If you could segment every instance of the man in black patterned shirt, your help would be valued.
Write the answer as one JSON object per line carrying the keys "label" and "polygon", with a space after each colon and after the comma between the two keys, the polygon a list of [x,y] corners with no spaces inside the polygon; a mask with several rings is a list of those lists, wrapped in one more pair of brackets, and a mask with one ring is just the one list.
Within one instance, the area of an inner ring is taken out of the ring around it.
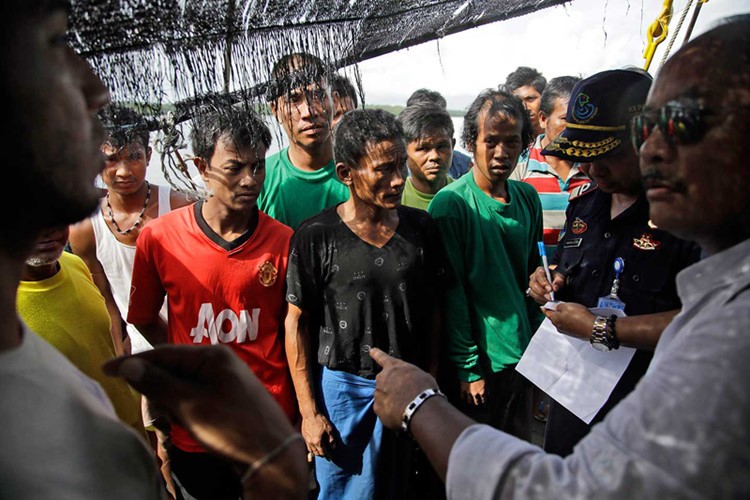
{"label": "man in black patterned shirt", "polygon": [[347,498],[402,497],[406,492],[410,442],[384,430],[372,411],[372,400],[378,368],[367,352],[373,346],[435,372],[437,368],[439,309],[435,291],[444,271],[442,245],[431,217],[423,211],[400,206],[406,172],[407,151],[402,128],[391,114],[376,110],[355,110],[345,114],[336,130],[334,153],[338,178],[350,188],[350,199],[307,220],[298,229],[292,240],[287,280],[289,311],[286,321],[287,353],[302,416],[302,432],[311,453],[317,456],[315,465],[321,498]]}

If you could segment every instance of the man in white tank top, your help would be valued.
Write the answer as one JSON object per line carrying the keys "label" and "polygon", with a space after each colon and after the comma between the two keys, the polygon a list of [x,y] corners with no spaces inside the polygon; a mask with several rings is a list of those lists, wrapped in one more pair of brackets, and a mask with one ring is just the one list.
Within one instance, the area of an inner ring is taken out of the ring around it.
{"label": "man in white tank top", "polygon": [[[132,270],[137,238],[141,230],[149,221],[177,208],[193,203],[185,194],[165,186],[150,185],[146,179],[146,171],[152,152],[149,142],[149,131],[142,117],[131,109],[110,107],[102,115],[109,135],[101,148],[105,156],[105,167],[101,174],[106,190],[95,213],[90,217],[72,226],[69,241],[72,252],[81,257],[87,265],[94,281],[104,297],[111,319],[111,332],[117,354],[140,352],[153,348],[135,327],[125,322],[128,311]],[[155,415],[151,414],[144,400],[143,419],[152,445],[161,462],[163,476],[172,489],[167,456],[162,447],[164,436],[154,426]],[[161,309],[162,319],[167,320],[166,300]]]}
{"label": "man in white tank top", "polygon": [[[139,352],[152,348],[132,325],[127,325],[128,340],[122,331],[127,315],[133,259],[136,242],[142,228],[151,220],[172,210],[193,202],[185,194],[163,186],[150,185],[146,179],[146,171],[152,152],[149,142],[149,132],[143,119],[132,109],[111,107],[103,114],[109,135],[102,148],[106,158],[105,168],[101,174],[106,190],[95,213],[90,217],[71,227],[70,244],[72,252],[80,256],[87,264],[97,285],[104,295],[112,320],[113,341],[120,352]],[[166,321],[166,304],[161,311]]]}

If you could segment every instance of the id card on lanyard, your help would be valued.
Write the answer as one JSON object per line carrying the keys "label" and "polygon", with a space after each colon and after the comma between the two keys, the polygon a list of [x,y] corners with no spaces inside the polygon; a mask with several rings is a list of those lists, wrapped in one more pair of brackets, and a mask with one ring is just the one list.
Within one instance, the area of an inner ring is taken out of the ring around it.
{"label": "id card on lanyard", "polygon": [[614,264],[615,277],[613,281],[612,287],[609,295],[598,298],[597,308],[609,308],[624,311],[625,307],[625,303],[619,298],[618,293],[621,275],[624,269],[624,260],[619,257],[615,259]]}

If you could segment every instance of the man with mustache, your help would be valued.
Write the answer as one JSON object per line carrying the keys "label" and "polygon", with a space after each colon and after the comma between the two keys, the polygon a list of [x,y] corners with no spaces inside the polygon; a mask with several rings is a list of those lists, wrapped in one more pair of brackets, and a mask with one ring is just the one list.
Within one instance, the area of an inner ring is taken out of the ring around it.
{"label": "man with mustache", "polygon": [[[573,89],[567,113],[567,128],[543,150],[543,154],[556,156],[571,161],[589,161],[588,172],[595,182],[579,187],[571,193],[565,226],[552,262],[558,266],[552,271],[553,280],[549,285],[543,268],[537,268],[530,278],[530,296],[542,304],[549,300],[553,290],[555,299],[566,302],[547,314],[559,330],[590,341],[593,347],[603,350],[616,349],[621,344],[638,349],[628,367],[605,404],[589,426],[557,402],[551,404],[545,436],[544,450],[566,456],[593,425],[602,420],[608,411],[631,391],[648,368],[658,336],[679,310],[680,304],[674,283],[676,274],[699,259],[699,249],[695,244],[675,237],[650,223],[647,202],[640,180],[637,155],[630,143],[628,125],[631,117],[641,109],[651,84],[650,76],[635,70],[611,70],[598,73],[578,83]],[[587,308],[610,305],[625,310],[627,318],[595,317]],[[614,268],[619,258],[625,266],[619,272]]]}
{"label": "man with mustache", "polygon": [[[642,111],[633,117],[631,134],[639,154],[651,219],[657,226],[700,244],[705,258],[682,271],[676,280],[683,309],[661,334],[650,368],[632,393],[622,401],[577,445],[572,455],[565,459],[471,421],[439,397],[428,397],[412,414],[406,425],[447,483],[448,498],[747,498],[750,494],[747,458],[750,454],[750,399],[744,381],[750,379],[750,210],[750,179],[746,157],[746,138],[750,132],[750,51],[750,16],[744,15],[726,20],[683,46],[662,66]],[[374,408],[387,427],[400,427],[404,410],[416,395],[438,386],[428,374],[374,349],[370,353],[384,368],[377,380]]]}
{"label": "man with mustache", "polygon": [[286,349],[302,419],[301,429],[309,450],[315,457],[315,471],[320,488],[319,499],[412,498],[416,493],[410,480],[413,443],[382,427],[371,409],[377,367],[367,352],[374,346],[437,373],[440,309],[437,295],[445,271],[441,243],[433,220],[425,211],[401,205],[406,173],[407,152],[403,129],[393,115],[381,110],[354,110],[344,114],[335,131],[336,174],[350,190],[350,199],[307,220],[298,228],[292,240],[287,281]]}
{"label": "man with mustache", "polygon": [[[191,134],[194,161],[209,193],[208,198],[161,216],[142,229],[136,246],[128,319],[151,344],[225,345],[231,348],[256,374],[293,423],[296,419],[296,404],[284,352],[282,332],[285,312],[284,281],[292,230],[258,210],[257,201],[265,176],[265,153],[271,141],[271,134],[262,120],[251,111],[219,104],[194,116]],[[209,452],[194,439],[184,426],[172,423],[168,452],[176,486],[183,491],[185,498],[236,499],[241,493],[240,478],[233,464]],[[158,313],[166,295],[170,321],[166,324]]]}
{"label": "man with mustache", "polygon": [[295,229],[306,219],[347,199],[350,191],[337,179],[333,157],[333,137],[332,133],[333,103],[330,93],[330,79],[334,76],[326,64],[315,56],[305,53],[295,53],[281,58],[274,66],[267,96],[272,113],[283,127],[290,145],[266,159],[267,176],[258,203],[259,208],[273,218]]}
{"label": "man with mustache", "polygon": [[440,230],[454,278],[447,289],[445,316],[448,354],[460,384],[457,404],[474,418],[528,439],[531,435],[532,408],[531,384],[514,370],[542,317],[537,305],[524,295],[528,275],[541,263],[537,244],[542,238],[542,211],[538,195],[530,184],[508,180],[522,152],[532,140],[532,130],[528,113],[520,99],[508,92],[489,89],[479,94],[470,107],[464,119],[462,138],[465,147],[472,152],[474,166],[467,174],[439,191],[428,207]]}

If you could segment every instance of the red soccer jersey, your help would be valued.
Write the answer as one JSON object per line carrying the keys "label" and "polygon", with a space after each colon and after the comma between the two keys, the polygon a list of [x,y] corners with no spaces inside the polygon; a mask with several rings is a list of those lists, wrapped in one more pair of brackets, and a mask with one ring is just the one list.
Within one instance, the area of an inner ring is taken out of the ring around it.
{"label": "red soccer jersey", "polygon": [[[171,212],[150,222],[142,231],[138,239],[133,271],[128,321],[136,325],[156,321],[165,293],[168,298],[168,336],[170,344],[227,344],[245,361],[282,407],[292,422],[296,414],[296,401],[284,350],[283,322],[286,311],[285,283],[289,246],[292,230],[261,212],[256,230],[244,241],[226,242],[211,230],[200,215],[200,203]],[[188,452],[204,451],[182,427],[172,425],[171,439],[177,447]]]}

